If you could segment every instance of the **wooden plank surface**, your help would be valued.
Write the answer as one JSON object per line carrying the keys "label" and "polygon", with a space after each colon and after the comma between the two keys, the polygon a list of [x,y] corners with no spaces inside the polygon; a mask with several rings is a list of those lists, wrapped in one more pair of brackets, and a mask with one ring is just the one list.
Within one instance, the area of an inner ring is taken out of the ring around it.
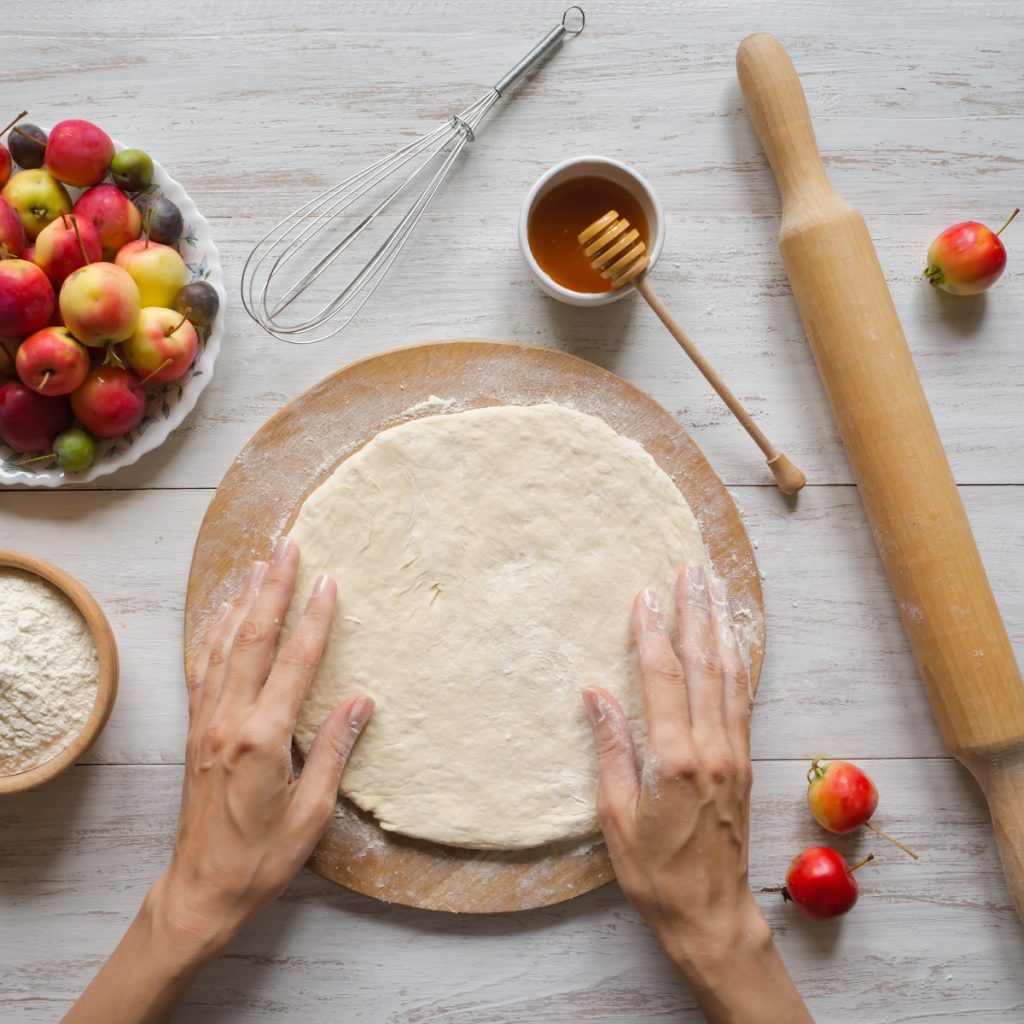
{"label": "wooden plank surface", "polygon": [[[553,345],[618,372],[676,414],[736,494],[765,575],[768,646],[755,723],[754,884],[775,884],[792,854],[818,836],[802,807],[802,759],[822,751],[863,761],[881,784],[884,822],[924,854],[918,866],[886,852],[854,915],[838,927],[808,926],[774,902],[769,910],[784,954],[821,1022],[1010,1024],[1024,1017],[1024,935],[1008,907],[982,805],[972,783],[943,754],[811,362],[776,249],[778,203],[770,173],[743,110],[732,62],[740,38],[761,29],[781,35],[802,73],[823,154],[839,189],[866,215],[1018,653],[1024,641],[1024,445],[1019,444],[1024,292],[1012,234],[1009,272],[989,297],[962,302],[933,293],[919,276],[929,239],[956,219],[999,220],[1021,200],[1024,25],[1018,0],[964,6],[948,0],[764,0],[656,0],[588,7],[588,29],[495,112],[377,296],[339,340],[305,349],[267,339],[234,307],[218,372],[196,413],[162,450],[110,481],[108,491],[0,494],[0,543],[47,557],[77,575],[103,603],[121,646],[123,685],[109,727],[84,764],[43,790],[0,803],[0,1017],[54,1021],[112,945],[168,852],[179,786],[185,715],[180,662],[181,620],[191,545],[217,482],[241,447],[269,415],[329,372],[372,352],[457,335]],[[95,0],[89,4],[45,1],[7,11],[0,46],[0,92],[43,125],[67,116],[91,116],[123,141],[151,150],[187,187],[211,221],[233,297],[246,250],[278,214],[472,100],[553,23],[561,5],[433,0],[338,2]],[[305,873],[199,983],[178,1021],[350,1021],[356,1024],[606,1024],[701,1019],[614,885],[547,912],[476,920],[402,911],[343,892]],[[631,299],[596,313],[563,308],[532,288],[513,241],[518,208],[530,184],[551,162],[586,151],[633,160],[657,188],[670,224],[656,287],[769,434],[808,474],[810,484],[791,509],[771,486],[759,455],[647,311]]]}
{"label": "wooden plank surface", "polygon": [[[199,1024],[344,1021],[348,1024],[648,1024],[667,1021],[695,1024],[702,1019],[639,919],[613,884],[557,908],[474,919],[396,908],[347,892],[304,871],[198,983],[176,1020]],[[881,1024],[927,1021],[1017,1022],[1024,1013],[1024,935],[1005,895],[980,796],[958,768],[945,759],[876,760],[870,765],[884,795],[878,818],[922,853],[917,864],[872,840],[842,842],[845,852],[872,848],[879,858],[861,877],[861,901],[846,923],[821,926],[799,920],[777,895],[760,895],[790,966],[818,1021]],[[5,970],[0,976],[0,999],[6,1018],[29,1024],[52,1022],[88,978],[139,903],[151,878],[165,866],[176,815],[181,769],[169,766],[82,766],[39,793],[8,798],[0,807],[0,823],[21,838],[0,848],[0,885],[17,895],[4,906]],[[773,760],[756,766],[753,802],[752,884],[757,888],[777,885],[794,850],[821,838],[799,797],[805,764]]]}
{"label": "wooden plank surface", "polygon": [[[839,757],[940,756],[943,752],[854,489],[849,487],[806,488],[794,513],[773,487],[733,487],[764,578],[767,645],[754,725],[754,751],[757,758],[806,757],[825,752]],[[87,758],[90,763],[180,763],[185,733],[185,710],[180,649],[185,593],[192,545],[213,492],[194,490],[62,493],[59,503],[41,493],[0,494],[9,546],[46,556],[73,571],[102,602],[117,636],[122,662],[121,690],[108,727]],[[1020,487],[961,488],[1011,634],[1019,651],[1024,649],[1024,540],[1015,517],[1020,500]],[[119,546],[130,551],[129,557],[109,557]],[[82,543],[84,528],[101,541]]]}

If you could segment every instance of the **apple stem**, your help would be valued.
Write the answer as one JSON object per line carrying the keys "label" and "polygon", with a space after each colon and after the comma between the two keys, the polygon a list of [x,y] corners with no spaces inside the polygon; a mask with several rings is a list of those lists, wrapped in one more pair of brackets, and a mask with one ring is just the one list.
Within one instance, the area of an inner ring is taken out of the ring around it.
{"label": "apple stem", "polygon": [[1020,208],[1016,208],[1005,222],[995,233],[998,237],[1002,232],[1017,216],[1020,212]]}
{"label": "apple stem", "polygon": [[35,144],[45,148],[45,144],[40,140],[32,135],[29,134],[14,126],[13,132]]}
{"label": "apple stem", "polygon": [[144,220],[143,228],[146,238],[144,248],[148,249],[150,241],[150,234],[153,211],[152,205],[147,208]]}
{"label": "apple stem", "polygon": [[112,365],[121,368],[125,368],[125,362],[116,351],[113,345],[107,345],[106,354],[103,365]]}
{"label": "apple stem", "polygon": [[26,466],[36,462],[51,459],[56,457],[56,452],[50,452],[27,459],[18,460],[17,465],[20,466]]}
{"label": "apple stem", "polygon": [[91,262],[83,242],[77,222],[77,217],[73,214],[70,219],[86,266]]}
{"label": "apple stem", "polygon": [[9,129],[13,128],[20,120],[27,116],[28,112],[23,110],[16,118],[9,123],[0,131],[0,135],[7,133]]}
{"label": "apple stem", "polygon": [[873,853],[868,855],[856,864],[849,868],[851,874],[866,864],[874,860],[875,856]]}
{"label": "apple stem", "polygon": [[188,314],[192,311],[191,307],[187,307],[182,316],[182,319],[169,331],[165,332],[165,336],[169,337],[175,333],[188,319]]}
{"label": "apple stem", "polygon": [[915,860],[919,860],[919,855],[878,828],[869,821],[864,824],[865,826],[879,836],[889,842]]}
{"label": "apple stem", "polygon": [[160,372],[169,365],[173,361],[169,358],[167,358],[155,369],[138,383],[132,390],[136,390],[142,387],[156,374]]}
{"label": "apple stem", "polygon": [[812,759],[811,766],[807,774],[807,779],[810,784],[817,779],[823,778],[826,770],[820,767],[820,763],[824,758],[825,755],[818,755]]}
{"label": "apple stem", "polygon": [[42,393],[51,375],[51,371],[46,371],[37,389],[41,393]]}

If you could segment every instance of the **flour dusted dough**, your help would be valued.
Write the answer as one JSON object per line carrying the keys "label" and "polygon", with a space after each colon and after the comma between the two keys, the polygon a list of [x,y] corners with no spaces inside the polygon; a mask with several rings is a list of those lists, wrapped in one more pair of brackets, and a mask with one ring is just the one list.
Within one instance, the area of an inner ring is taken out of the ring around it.
{"label": "flour dusted dough", "polygon": [[[679,490],[642,447],[594,417],[551,404],[525,407],[505,406],[419,419],[384,431],[346,461],[306,501],[290,534],[303,550],[299,594],[307,593],[318,573],[330,572],[340,584],[340,606],[326,653],[295,727],[298,746],[306,754],[317,728],[339,699],[359,691],[372,695],[376,709],[344,775],[341,791],[389,830],[459,847],[513,849],[596,833],[596,765],[592,736],[579,690],[596,681],[618,696],[630,718],[638,743],[644,736],[642,694],[629,622],[633,597],[645,584],[659,587],[669,615],[675,574],[683,560],[705,557],[698,526]],[[285,625],[293,629],[300,611],[296,605]]]}

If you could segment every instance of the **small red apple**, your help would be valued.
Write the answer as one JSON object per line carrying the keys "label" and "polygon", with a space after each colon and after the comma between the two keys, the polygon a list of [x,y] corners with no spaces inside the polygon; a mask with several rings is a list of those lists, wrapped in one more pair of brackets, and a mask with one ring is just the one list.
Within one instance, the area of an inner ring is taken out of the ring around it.
{"label": "small red apple", "polygon": [[17,211],[6,199],[0,198],[0,259],[20,254],[25,247],[26,239],[23,225],[20,216]]}
{"label": "small red apple", "polygon": [[71,403],[75,416],[88,431],[98,437],[112,437],[127,433],[138,425],[145,413],[146,397],[139,378],[130,370],[111,366],[101,366],[91,370],[82,384],[71,396]]}
{"label": "small red apple", "polygon": [[931,285],[955,295],[971,295],[981,293],[993,285],[1003,273],[1007,261],[1006,250],[999,236],[1021,211],[1016,208],[1006,222],[995,232],[977,222],[961,222],[943,231],[932,243],[928,251],[928,265],[924,274]]}
{"label": "small red apple", "polygon": [[48,327],[34,333],[24,340],[17,351],[16,362],[17,373],[24,384],[42,395],[51,396],[69,394],[78,388],[86,377],[90,367],[88,352],[65,327]]}
{"label": "small red apple", "polygon": [[179,379],[193,363],[198,346],[198,337],[195,329],[186,317],[170,309],[159,307],[145,307],[141,310],[134,334],[122,345],[125,358],[134,371],[145,381],[165,382]]}
{"label": "small red apple", "polygon": [[24,385],[21,381],[10,380],[0,385],[0,440],[18,452],[31,453],[50,450],[56,437],[71,425],[72,419],[70,405],[66,396],[48,397],[39,394]]}
{"label": "small red apple", "polygon": [[138,209],[122,191],[112,184],[101,184],[93,187],[82,194],[74,204],[73,212],[83,218],[91,221],[98,230],[105,260],[112,261],[118,252],[124,245],[140,236],[142,227],[142,218]]}
{"label": "small red apple", "polygon": [[853,874],[859,867],[873,859],[871,855],[851,867],[839,853],[827,847],[811,847],[798,854],[789,867],[786,877],[786,886],[783,890],[783,898],[792,902],[807,916],[816,920],[826,920],[843,915],[853,907],[858,897],[858,886]]}
{"label": "small red apple", "polygon": [[815,757],[807,774],[808,786],[807,800],[811,813],[820,826],[835,834],[845,834],[864,826],[891,843],[916,860],[918,855],[879,829],[869,821],[878,806],[878,791],[870,777],[856,765],[843,761],[832,761],[822,764],[822,758]]}
{"label": "small red apple", "polygon": [[34,264],[21,259],[0,260],[0,337],[20,338],[32,333],[47,325],[53,312],[55,301],[52,285],[41,269]]}
{"label": "small red apple", "polygon": [[115,147],[110,137],[93,123],[78,118],[59,122],[50,133],[45,152],[45,165],[50,174],[64,183],[83,188],[97,184],[106,176],[115,152]]}
{"label": "small red apple", "polygon": [[57,219],[42,230],[35,243],[35,262],[50,278],[58,288],[72,272],[87,264],[101,261],[102,251],[98,232],[92,222],[71,214]]}
{"label": "small red apple", "polygon": [[807,796],[809,808],[816,821],[825,829],[836,834],[843,834],[853,831],[866,823],[875,811],[878,803],[878,791],[871,779],[860,769],[851,763],[843,761],[830,761],[823,765],[821,757],[815,757],[807,776],[809,785]]}

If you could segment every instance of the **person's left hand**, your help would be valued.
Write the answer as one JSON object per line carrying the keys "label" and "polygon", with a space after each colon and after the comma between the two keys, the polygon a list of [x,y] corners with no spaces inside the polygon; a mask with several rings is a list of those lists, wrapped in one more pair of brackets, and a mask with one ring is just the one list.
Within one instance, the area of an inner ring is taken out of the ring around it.
{"label": "person's left hand", "polygon": [[179,826],[171,865],[158,881],[152,894],[176,933],[194,937],[208,956],[219,952],[251,916],[277,896],[309,856],[335,811],[339,780],[348,757],[374,706],[369,697],[355,696],[340,703],[322,723],[299,779],[293,779],[290,746],[295,721],[325,646],[336,603],[337,587],[329,576],[318,579],[298,626],[274,658],[282,621],[293,597],[299,557],[297,545],[283,537],[276,546],[270,563],[254,562],[243,593],[217,610],[188,682],[190,721]]}

